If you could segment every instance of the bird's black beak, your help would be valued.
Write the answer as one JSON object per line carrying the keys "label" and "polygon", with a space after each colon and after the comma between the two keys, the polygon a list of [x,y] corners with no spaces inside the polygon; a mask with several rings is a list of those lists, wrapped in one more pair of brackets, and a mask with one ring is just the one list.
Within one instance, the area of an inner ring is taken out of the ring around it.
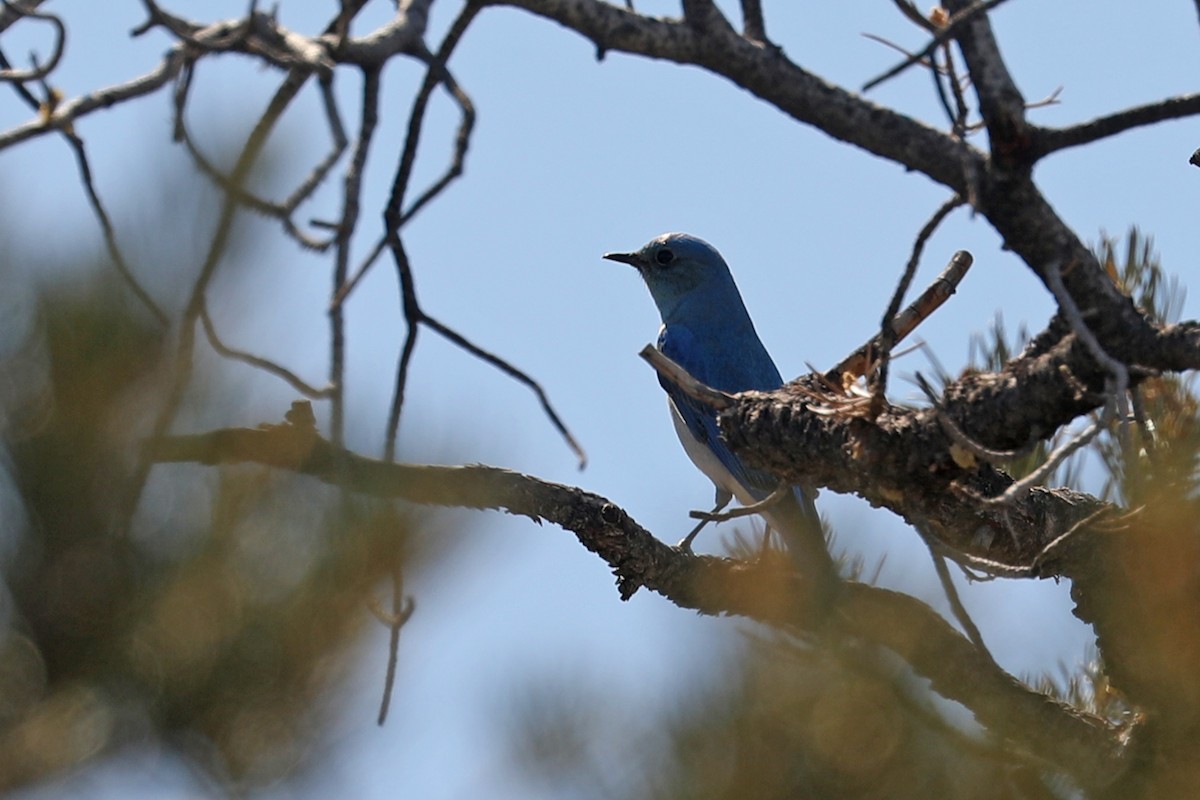
{"label": "bird's black beak", "polygon": [[639,269],[641,269],[640,260],[637,253],[605,253],[602,258],[627,264]]}

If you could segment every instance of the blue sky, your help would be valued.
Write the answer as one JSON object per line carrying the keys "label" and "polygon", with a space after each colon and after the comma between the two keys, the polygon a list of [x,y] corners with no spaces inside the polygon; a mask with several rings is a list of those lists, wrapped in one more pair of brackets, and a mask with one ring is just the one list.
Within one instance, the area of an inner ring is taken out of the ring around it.
{"label": "blue sky", "polygon": [[[919,228],[948,195],[931,181],[805,128],[726,81],[695,69],[614,53],[598,63],[591,43],[556,25],[513,9],[489,9],[476,20],[450,65],[480,114],[464,178],[405,230],[422,303],[429,313],[538,378],[591,459],[582,474],[527,390],[427,333],[421,338],[401,430],[401,458],[497,464],[583,487],[612,499],[665,540],[688,530],[687,510],[708,505],[712,486],[685,459],[653,374],[635,353],[656,335],[656,311],[634,271],[598,258],[605,251],[633,249],[660,232],[683,229],[711,241],[729,261],[762,338],[786,377],[834,363],[873,333]],[[464,537],[452,556],[408,586],[420,606],[402,638],[399,682],[390,724],[376,729],[373,716],[385,663],[385,630],[369,633],[328,742],[337,756],[311,797],[331,789],[356,797],[537,797],[504,748],[507,703],[534,685],[574,680],[585,689],[602,685],[615,706],[668,702],[693,683],[712,680],[743,622],[699,618],[644,592],[621,604],[606,567],[562,531],[497,514],[451,512],[435,528]],[[1021,90],[1031,102],[1062,88],[1059,105],[1030,111],[1039,125],[1065,125],[1195,88],[1200,27],[1191,3],[1155,4],[1153,9],[1064,0],[1053,4],[1009,2],[992,14],[998,38]],[[1147,128],[1047,159],[1035,174],[1053,206],[1086,241],[1138,224],[1154,237],[1166,268],[1190,286],[1200,278],[1195,212],[1200,174],[1186,159],[1200,143],[1200,127],[1191,120]],[[227,340],[284,361],[315,383],[325,376],[325,264],[281,240],[253,253],[254,271],[228,265],[214,289],[214,315]],[[1023,321],[1037,331],[1052,309],[1046,292],[983,221],[959,210],[931,240],[915,285],[934,277],[956,249],[969,249],[977,260],[957,295],[918,331],[952,373],[965,364],[968,338],[1001,312],[1011,332]],[[831,81],[855,89],[896,62],[898,54],[859,35],[867,31],[915,48],[923,39],[888,3],[767,3],[768,33],[796,62]],[[998,582],[959,588],[1000,664],[1022,676],[1081,665],[1091,634],[1072,618],[1065,584]],[[362,453],[378,454],[401,332],[393,270],[382,262],[349,303],[348,438]],[[96,114],[78,126],[93,150],[99,187],[119,220],[136,220],[152,197],[146,166],[184,159],[169,143],[171,98],[164,92],[130,106]],[[66,253],[102,247],[64,146],[48,138],[0,154],[0,174],[22,202],[5,204],[38,246]],[[57,83],[69,96],[147,72],[169,42],[158,33],[130,43],[125,33],[143,19],[139,2],[51,5],[73,31]],[[944,607],[923,544],[892,516],[827,492],[818,500],[845,549],[880,570],[880,581]],[[241,136],[279,77],[237,57],[199,69],[191,119],[201,143]],[[385,112],[368,171],[360,252],[372,243],[421,69],[403,60],[385,72]],[[195,787],[167,761],[124,761],[48,790],[120,793],[150,775],[156,796],[190,796]],[[319,104],[307,95],[282,128],[297,181],[327,144]],[[229,425],[277,420],[295,395],[288,386],[233,364],[247,399]],[[927,75],[912,70],[871,93],[874,100],[943,126]],[[448,159],[456,111],[439,93],[424,139],[417,175],[430,180]],[[317,32],[331,3],[282,3],[282,20],[301,31]],[[166,6],[208,20],[242,13],[244,2],[191,2]],[[347,126],[356,118],[358,81],[348,72],[337,77]],[[29,29],[3,41],[13,55],[47,42],[43,31]],[[436,42],[460,4],[438,0],[430,42]],[[331,215],[336,183],[300,217]],[[28,118],[12,98],[0,102],[0,126]],[[899,364],[900,376],[929,367],[916,353]],[[674,15],[678,4],[638,2],[639,10]],[[912,385],[897,379],[893,399],[913,399]],[[369,19],[383,19],[391,5],[375,0]],[[699,548],[720,549],[719,536],[707,533]],[[153,286],[153,264],[134,264]]]}

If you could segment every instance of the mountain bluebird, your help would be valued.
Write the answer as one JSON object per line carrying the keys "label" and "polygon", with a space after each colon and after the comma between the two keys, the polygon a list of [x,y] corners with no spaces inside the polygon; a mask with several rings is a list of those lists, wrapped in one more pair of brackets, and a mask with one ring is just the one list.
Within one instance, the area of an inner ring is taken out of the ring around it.
{"label": "mountain bluebird", "polygon": [[[726,262],[710,244],[688,234],[670,233],[655,238],[634,253],[605,253],[604,258],[633,265],[644,279],[662,318],[657,348],[707,386],[729,393],[751,390],[770,391],[782,386],[781,375],[758,337]],[[781,481],[765,472],[745,466],[720,437],[715,411],[688,397],[680,388],[660,376],[676,431],[690,460],[716,485],[716,511],[724,507],[733,496],[745,506],[763,500],[779,487]],[[760,513],[785,540],[797,560],[828,575],[833,569],[812,499],[798,488]],[[686,550],[703,523],[679,544]]]}

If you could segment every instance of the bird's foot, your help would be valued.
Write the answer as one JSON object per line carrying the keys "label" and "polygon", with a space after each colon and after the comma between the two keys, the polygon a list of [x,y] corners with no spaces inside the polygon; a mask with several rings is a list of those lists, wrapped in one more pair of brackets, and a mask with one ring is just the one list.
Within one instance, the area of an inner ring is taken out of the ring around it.
{"label": "bird's foot", "polygon": [[[707,525],[710,520],[706,517],[697,525],[676,545],[676,549],[689,555],[693,553],[692,547],[692,543],[701,530]],[[703,512],[691,512],[695,515]]]}

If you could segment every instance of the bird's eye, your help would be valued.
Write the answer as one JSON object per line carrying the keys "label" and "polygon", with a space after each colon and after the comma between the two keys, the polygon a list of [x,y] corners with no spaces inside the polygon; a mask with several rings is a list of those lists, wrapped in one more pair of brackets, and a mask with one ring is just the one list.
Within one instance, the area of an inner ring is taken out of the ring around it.
{"label": "bird's eye", "polygon": [[655,254],[655,259],[659,265],[665,266],[671,263],[674,259],[674,253],[668,248],[662,248]]}

